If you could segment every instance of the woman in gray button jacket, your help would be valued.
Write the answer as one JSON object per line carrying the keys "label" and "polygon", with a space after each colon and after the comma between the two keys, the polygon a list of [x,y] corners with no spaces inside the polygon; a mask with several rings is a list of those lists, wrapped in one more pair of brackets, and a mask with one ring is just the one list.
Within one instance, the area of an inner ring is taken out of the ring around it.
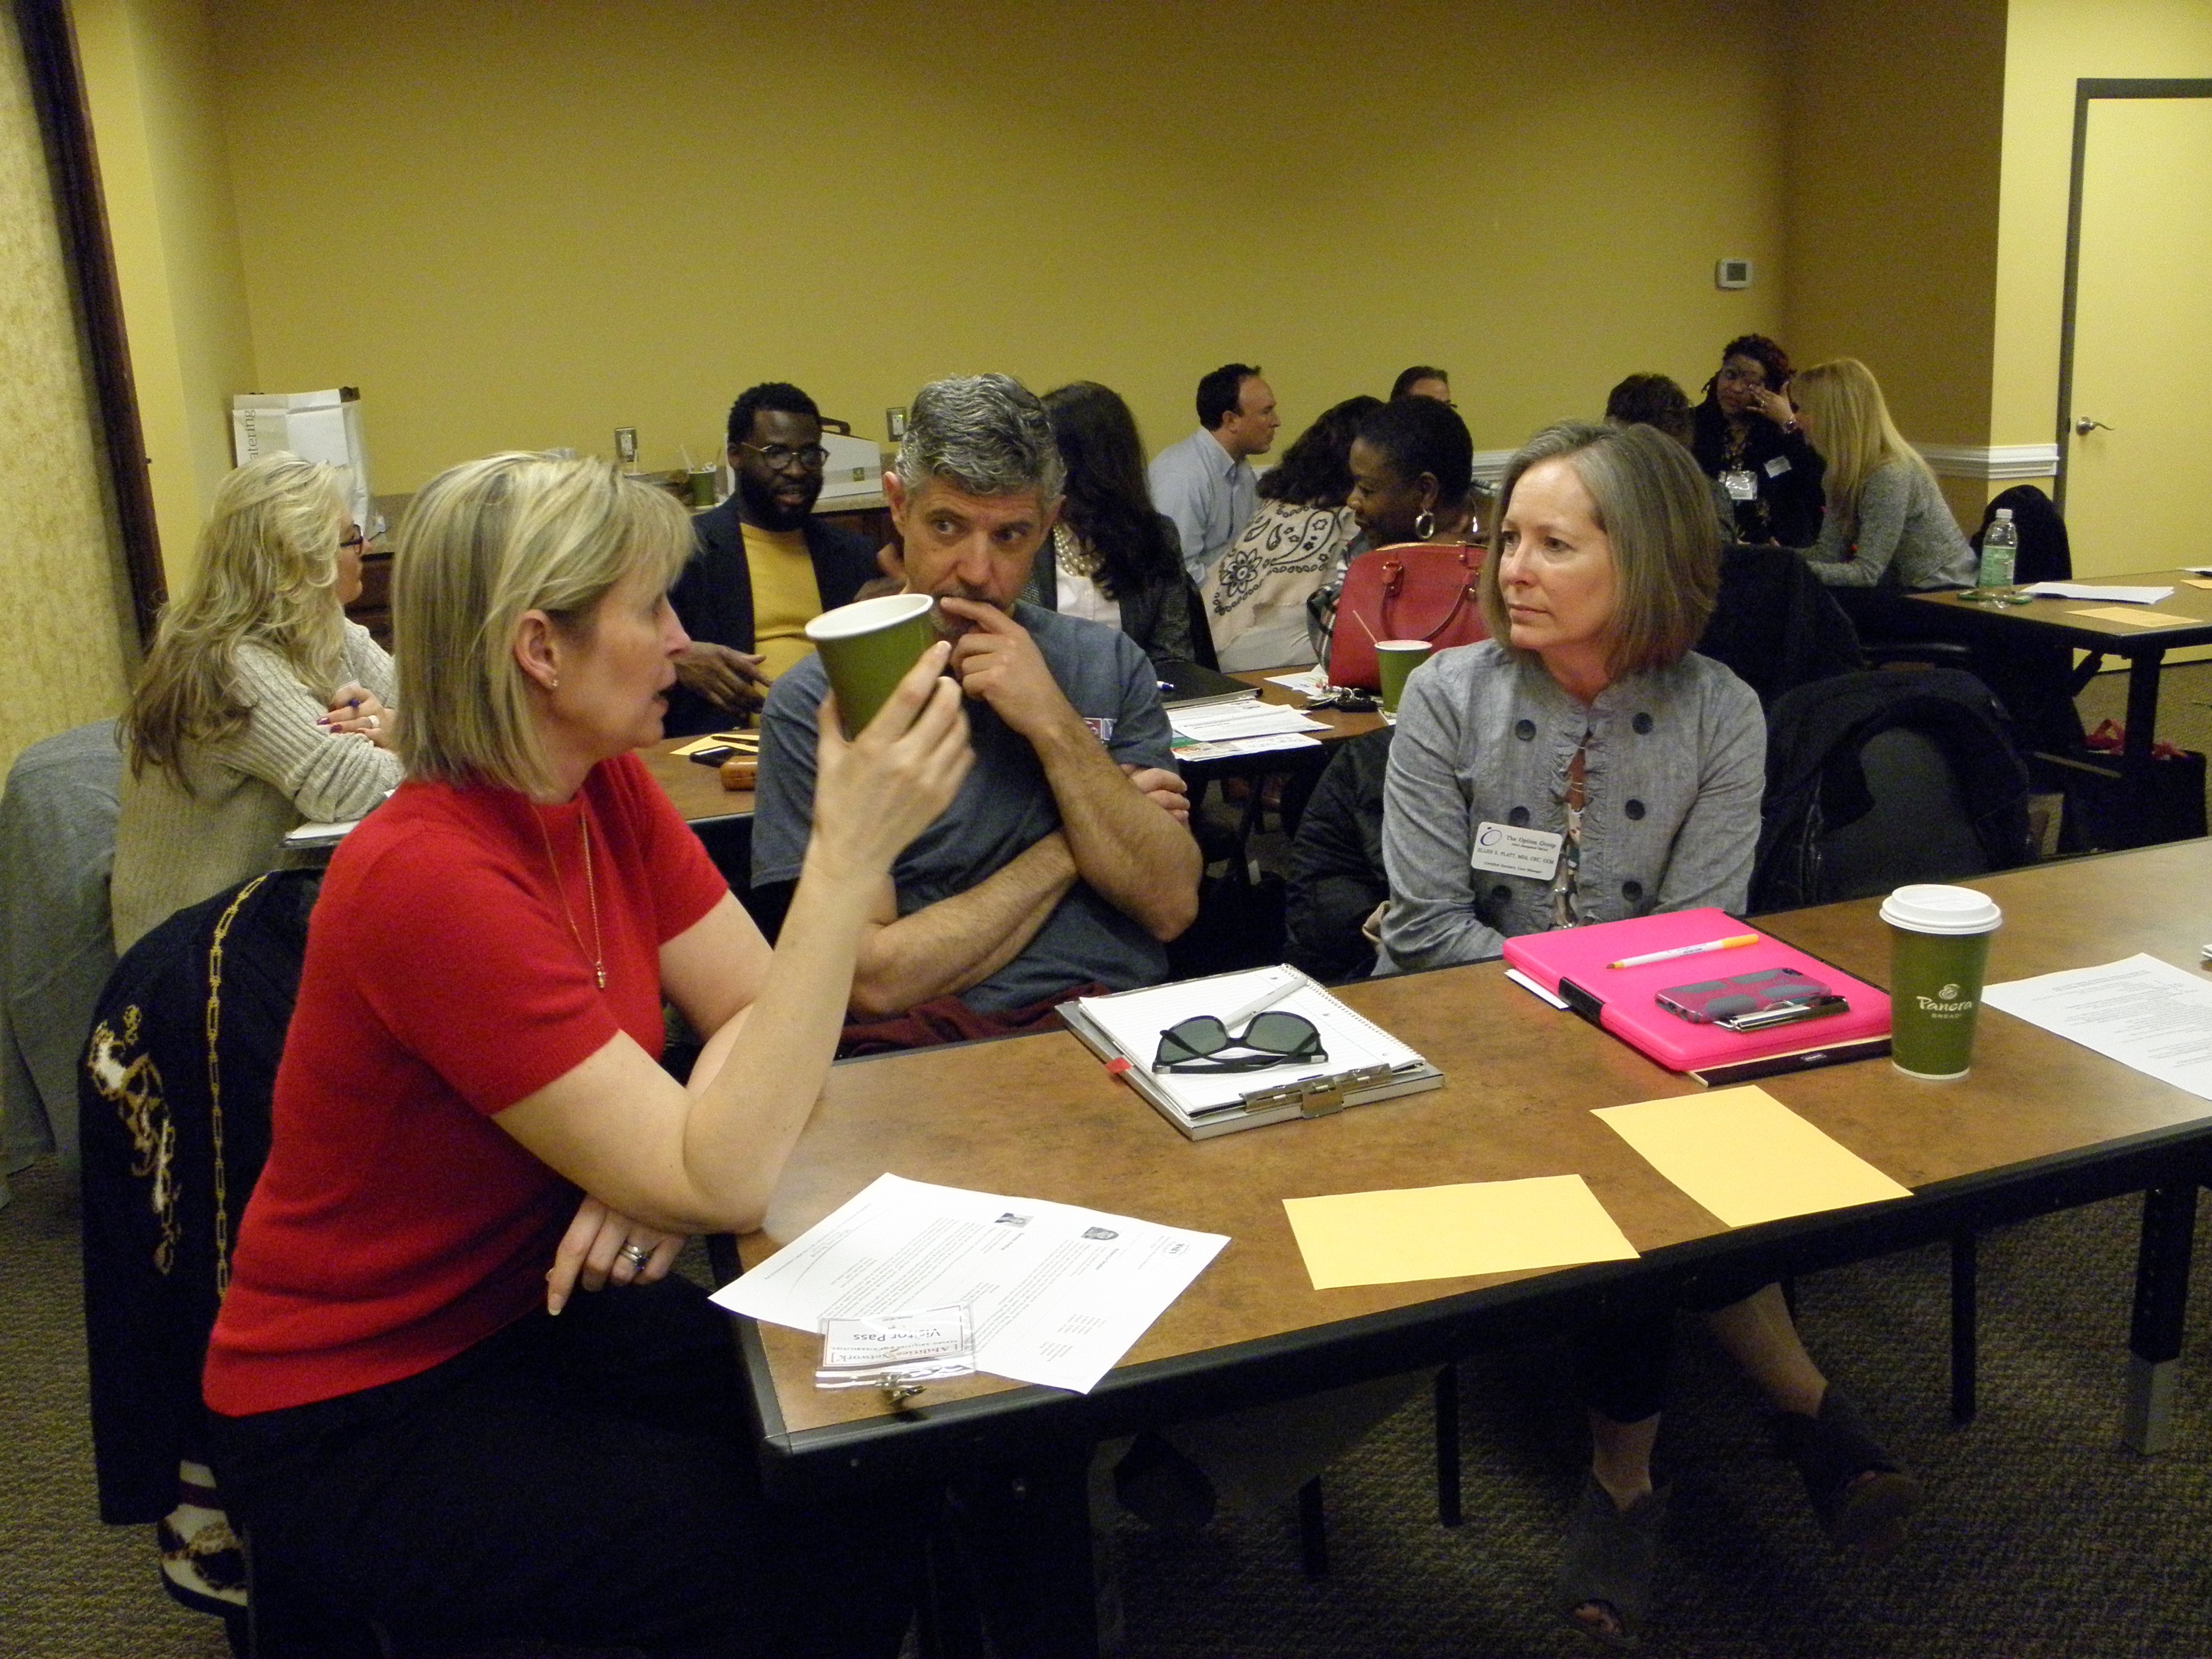
{"label": "woman in gray button jacket", "polygon": [[[1747,900],[1764,782],[1764,728],[1756,696],[1723,665],[1692,653],[1717,593],[1719,538],[1704,478],[1682,447],[1652,428],[1565,423],[1540,433],[1512,459],[1504,477],[1496,552],[1480,579],[1491,640],[1440,653],[1411,676],[1391,749],[1382,843],[1390,889],[1379,973],[1491,959],[1510,935],[1707,905],[1740,913]],[[1585,1632],[1613,1643],[1632,1640],[1644,1610],[1666,1491],[1652,1486],[1650,1467],[1674,1311],[1694,1310],[1780,1413],[1779,1436],[1802,1470],[1816,1510],[1838,1540],[1869,1551],[1893,1547],[1920,1494],[1810,1360],[1776,1285],[1744,1274],[1710,1273],[1673,1291],[1624,1294],[1583,1334],[1583,1373],[1594,1443],[1592,1469],[1571,1530],[1559,1586],[1563,1611]],[[1483,825],[1516,827],[1552,837],[1544,874],[1517,873],[1478,844]]]}

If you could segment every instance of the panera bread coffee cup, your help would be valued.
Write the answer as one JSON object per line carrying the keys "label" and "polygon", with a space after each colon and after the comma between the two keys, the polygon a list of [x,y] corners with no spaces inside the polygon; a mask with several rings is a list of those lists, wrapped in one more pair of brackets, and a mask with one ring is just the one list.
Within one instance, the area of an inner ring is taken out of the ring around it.
{"label": "panera bread coffee cup", "polygon": [[1376,641],[1374,647],[1377,661],[1383,711],[1394,714],[1397,712],[1407,680],[1412,671],[1431,654],[1435,647],[1426,640],[1392,640]]}
{"label": "panera bread coffee cup", "polygon": [[1879,913],[1892,929],[1893,960],[1891,980],[1893,1064],[1904,1074],[1930,1080],[1948,1080],[1965,1076],[1970,1070],[1977,1013],[1981,1001],[1990,934],[2002,923],[2001,908],[1981,892],[1949,885],[1911,884],[1893,890]]}
{"label": "panera bread coffee cup", "polygon": [[863,600],[829,611],[806,623],[805,632],[822,658],[848,738],[866,727],[908,670],[938,638],[932,619],[933,602],[927,594],[903,593]]}

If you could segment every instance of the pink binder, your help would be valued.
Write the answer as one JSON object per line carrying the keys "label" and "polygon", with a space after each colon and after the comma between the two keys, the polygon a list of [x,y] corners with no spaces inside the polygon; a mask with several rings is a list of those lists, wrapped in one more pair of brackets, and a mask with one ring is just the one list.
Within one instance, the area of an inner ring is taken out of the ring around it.
{"label": "pink binder", "polygon": [[[1730,1083],[1888,1053],[1889,995],[1799,950],[1761,934],[1755,945],[1622,969],[1607,967],[1614,960],[1759,931],[1717,908],[1701,908],[1508,939],[1503,949],[1508,964],[1567,1001],[1573,1010],[1671,1070],[1695,1074],[1707,1083]],[[1690,1022],[1659,1006],[1655,993],[1674,987],[1776,968],[1799,969],[1849,1000],[1844,1012],[1750,1033]]]}

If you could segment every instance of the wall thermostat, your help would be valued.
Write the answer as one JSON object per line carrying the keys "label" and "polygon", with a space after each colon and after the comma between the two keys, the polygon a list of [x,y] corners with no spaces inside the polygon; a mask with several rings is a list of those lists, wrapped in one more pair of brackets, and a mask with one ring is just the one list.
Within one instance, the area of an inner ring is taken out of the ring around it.
{"label": "wall thermostat", "polygon": [[1747,258],[1723,258],[1717,262],[1715,275],[1716,286],[1722,289],[1741,289],[1749,288],[1753,280],[1753,262]]}

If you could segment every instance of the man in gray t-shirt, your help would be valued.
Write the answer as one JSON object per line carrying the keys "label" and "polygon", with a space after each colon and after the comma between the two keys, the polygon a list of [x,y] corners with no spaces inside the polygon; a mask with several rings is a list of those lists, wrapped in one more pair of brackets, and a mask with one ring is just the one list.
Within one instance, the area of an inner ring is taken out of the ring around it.
{"label": "man in gray t-shirt", "polygon": [[[906,588],[939,598],[943,626],[958,635],[948,671],[963,682],[976,763],[948,811],[900,855],[859,952],[851,1003],[856,1017],[878,1018],[951,994],[978,1013],[1004,1016],[1095,981],[1117,990],[1161,981],[1169,972],[1163,946],[1194,919],[1200,865],[1152,669],[1141,647],[1114,629],[1016,602],[1060,503],[1060,462],[1042,406],[1015,381],[985,376],[934,383],[917,395],[897,467],[884,479]],[[812,823],[817,708],[828,688],[821,661],[811,656],[781,678],[766,702],[753,843],[755,886],[794,881],[799,875]]]}

